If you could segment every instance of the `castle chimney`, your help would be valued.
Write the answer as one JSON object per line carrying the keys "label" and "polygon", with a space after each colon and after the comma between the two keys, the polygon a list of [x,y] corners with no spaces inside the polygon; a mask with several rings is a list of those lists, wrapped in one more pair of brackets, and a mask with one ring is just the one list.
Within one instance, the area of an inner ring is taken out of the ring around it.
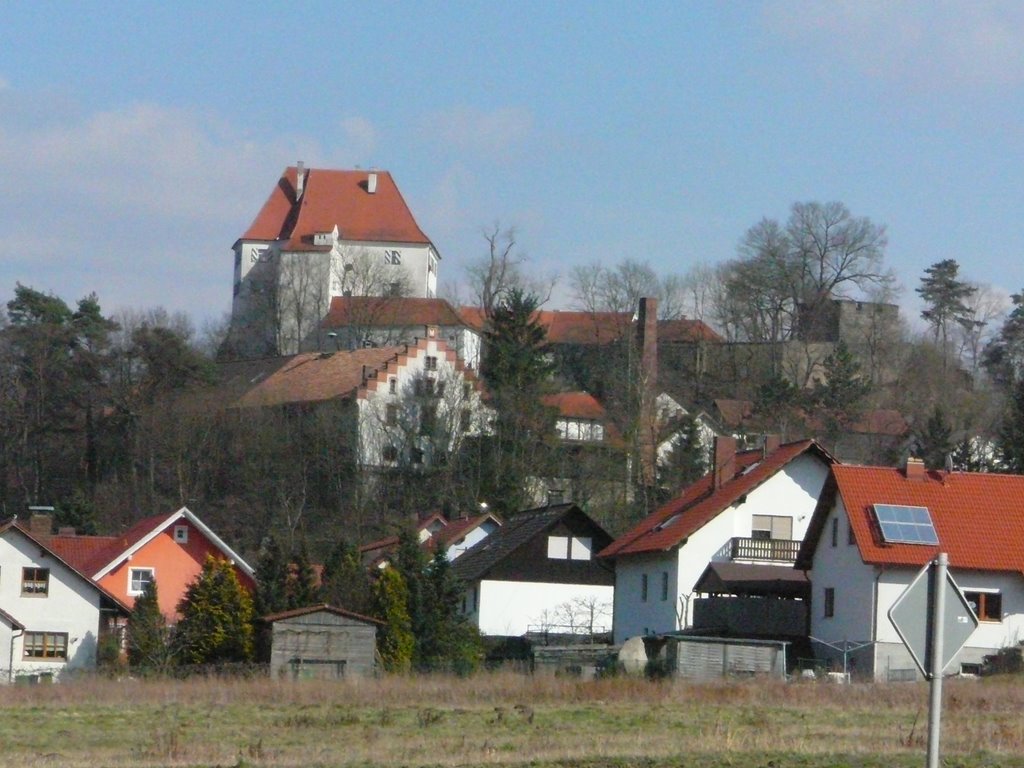
{"label": "castle chimney", "polygon": [[370,194],[375,194],[377,187],[377,176],[378,176],[376,172],[372,172],[368,174],[367,181],[367,192]]}
{"label": "castle chimney", "polygon": [[925,462],[921,459],[908,456],[905,469],[905,475],[908,480],[920,482],[926,478]]}
{"label": "castle chimney", "polygon": [[304,163],[301,160],[297,162],[296,171],[297,169],[296,189],[296,203],[302,198],[304,191],[305,174]]}
{"label": "castle chimney", "polygon": [[652,297],[642,297],[639,301],[637,317],[637,341],[640,359],[638,389],[639,408],[638,438],[639,458],[643,482],[649,486],[654,484],[656,476],[657,425],[656,420],[657,374],[658,365],[657,356],[657,299]]}

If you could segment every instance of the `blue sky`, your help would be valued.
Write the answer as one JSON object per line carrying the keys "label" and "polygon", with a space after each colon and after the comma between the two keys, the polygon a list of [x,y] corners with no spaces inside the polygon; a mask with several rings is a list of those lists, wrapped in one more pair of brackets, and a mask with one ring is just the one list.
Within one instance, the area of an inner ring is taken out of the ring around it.
{"label": "blue sky", "polygon": [[158,306],[189,313],[200,325],[230,308],[233,242],[255,215],[283,168],[301,158],[310,167],[378,167],[392,171],[421,226],[443,254],[441,283],[460,281],[463,266],[485,252],[481,231],[497,222],[515,226],[535,272],[562,275],[554,304],[567,307],[567,275],[573,264],[643,259],[664,274],[731,259],[745,230],[764,216],[785,219],[793,201],[836,200],[889,229],[888,262],[905,288],[901,302],[916,313],[914,290],[925,267],[944,258],[958,259],[964,276],[1006,294],[1024,289],[1024,129],[1024,5],[1018,3],[860,2],[645,3],[639,9],[598,2],[291,4],[189,3],[111,7],[101,3],[17,3],[5,7],[0,44],[0,294],[9,297],[17,280],[72,300],[95,290],[107,311]]}

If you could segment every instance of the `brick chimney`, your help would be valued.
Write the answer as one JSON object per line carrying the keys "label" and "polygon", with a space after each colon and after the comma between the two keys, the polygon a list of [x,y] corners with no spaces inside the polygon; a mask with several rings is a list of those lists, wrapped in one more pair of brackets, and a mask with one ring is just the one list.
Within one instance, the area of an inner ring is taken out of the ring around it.
{"label": "brick chimney", "polygon": [[764,434],[763,451],[763,455],[766,457],[778,450],[781,445],[781,437],[777,434]]}
{"label": "brick chimney", "polygon": [[50,536],[52,532],[52,515],[48,514],[33,513],[29,520],[29,532],[34,536],[38,538],[45,538]]}
{"label": "brick chimney", "polygon": [[639,349],[638,390],[638,439],[639,457],[643,482],[650,487],[656,481],[656,468],[657,432],[655,400],[658,394],[657,383],[658,360],[657,355],[657,299],[652,297],[642,297],[639,301],[637,317],[637,345]]}
{"label": "brick chimney", "polygon": [[737,442],[735,437],[715,436],[714,441],[713,488],[717,489],[734,477],[736,469],[736,450]]}
{"label": "brick chimney", "polygon": [[926,472],[924,460],[908,456],[905,469],[905,475],[908,480],[920,482],[926,478]]}

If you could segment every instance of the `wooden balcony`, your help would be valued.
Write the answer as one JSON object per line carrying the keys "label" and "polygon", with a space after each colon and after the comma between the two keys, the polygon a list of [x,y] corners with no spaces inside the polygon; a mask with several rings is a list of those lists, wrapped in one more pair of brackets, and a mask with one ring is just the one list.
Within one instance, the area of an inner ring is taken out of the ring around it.
{"label": "wooden balcony", "polygon": [[796,540],[736,537],[731,540],[730,553],[731,560],[744,560],[768,562],[795,562],[801,542]]}

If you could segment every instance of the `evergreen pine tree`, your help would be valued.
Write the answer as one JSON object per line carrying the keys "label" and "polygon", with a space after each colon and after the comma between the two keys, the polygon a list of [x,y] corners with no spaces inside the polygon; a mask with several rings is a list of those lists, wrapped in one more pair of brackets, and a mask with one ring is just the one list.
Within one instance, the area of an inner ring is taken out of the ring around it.
{"label": "evergreen pine tree", "polygon": [[817,382],[811,394],[812,408],[821,421],[824,436],[833,443],[863,414],[863,403],[870,390],[870,383],[861,376],[860,366],[844,342],[840,340],[824,362],[824,383]]}
{"label": "evergreen pine tree", "polygon": [[415,641],[412,634],[410,617],[408,611],[408,590],[400,572],[391,566],[381,570],[374,587],[374,616],[385,623],[377,632],[377,650],[384,670],[390,672],[409,672],[412,663]]}
{"label": "evergreen pine tree", "polygon": [[529,497],[525,487],[528,479],[544,465],[546,448],[553,435],[554,415],[539,402],[554,367],[547,354],[546,332],[536,317],[538,298],[519,289],[512,289],[488,317],[484,335],[484,354],[481,372],[491,394],[496,415],[492,434],[485,442],[483,475],[491,486],[483,490],[494,508],[512,514],[525,506]]}
{"label": "evergreen pine tree", "polygon": [[936,405],[928,419],[923,432],[918,439],[918,457],[922,459],[928,469],[937,470],[945,468],[947,456],[951,456],[954,449],[952,438],[952,429],[941,406]]}
{"label": "evergreen pine tree", "polygon": [[173,663],[173,656],[170,640],[170,629],[159,607],[157,583],[152,579],[146,586],[142,594],[136,598],[132,613],[129,618],[127,630],[129,663],[133,670],[141,672],[153,671],[158,672],[165,671]]}
{"label": "evergreen pine tree", "polygon": [[944,363],[946,362],[948,347],[948,338],[951,322],[967,327],[975,324],[973,312],[966,304],[966,300],[976,292],[976,288],[958,277],[959,265],[955,259],[947,259],[936,263],[927,268],[917,291],[926,305],[920,316],[933,327],[936,345],[941,342]]}
{"label": "evergreen pine tree", "polygon": [[317,604],[319,593],[316,574],[310,561],[306,545],[303,541],[298,552],[294,555],[287,599],[289,608],[302,608]]}
{"label": "evergreen pine tree", "polygon": [[285,610],[289,607],[287,594],[289,577],[288,563],[275,537],[271,535],[265,538],[260,548],[254,573],[256,582],[256,589],[253,597],[254,613],[257,618]]}
{"label": "evergreen pine tree", "polygon": [[366,569],[362,564],[358,550],[344,540],[340,540],[324,563],[319,592],[319,601],[359,613],[367,614],[372,611],[372,586]]}
{"label": "evergreen pine tree", "polygon": [[253,657],[253,605],[251,597],[239,582],[233,566],[226,560],[214,558],[208,555],[198,576],[188,587],[178,607],[181,618],[175,629],[174,643],[183,661],[192,664],[203,664],[250,661]]}
{"label": "evergreen pine tree", "polygon": [[660,469],[660,485],[672,495],[701,477],[705,474],[707,462],[706,452],[700,441],[699,425],[692,415],[686,414],[679,425],[679,436],[674,444],[666,462]]}
{"label": "evergreen pine tree", "polygon": [[1000,470],[1005,472],[1019,474],[1024,473],[1024,377],[1016,385],[1012,394],[1008,401],[999,436],[999,448],[1002,460]]}

